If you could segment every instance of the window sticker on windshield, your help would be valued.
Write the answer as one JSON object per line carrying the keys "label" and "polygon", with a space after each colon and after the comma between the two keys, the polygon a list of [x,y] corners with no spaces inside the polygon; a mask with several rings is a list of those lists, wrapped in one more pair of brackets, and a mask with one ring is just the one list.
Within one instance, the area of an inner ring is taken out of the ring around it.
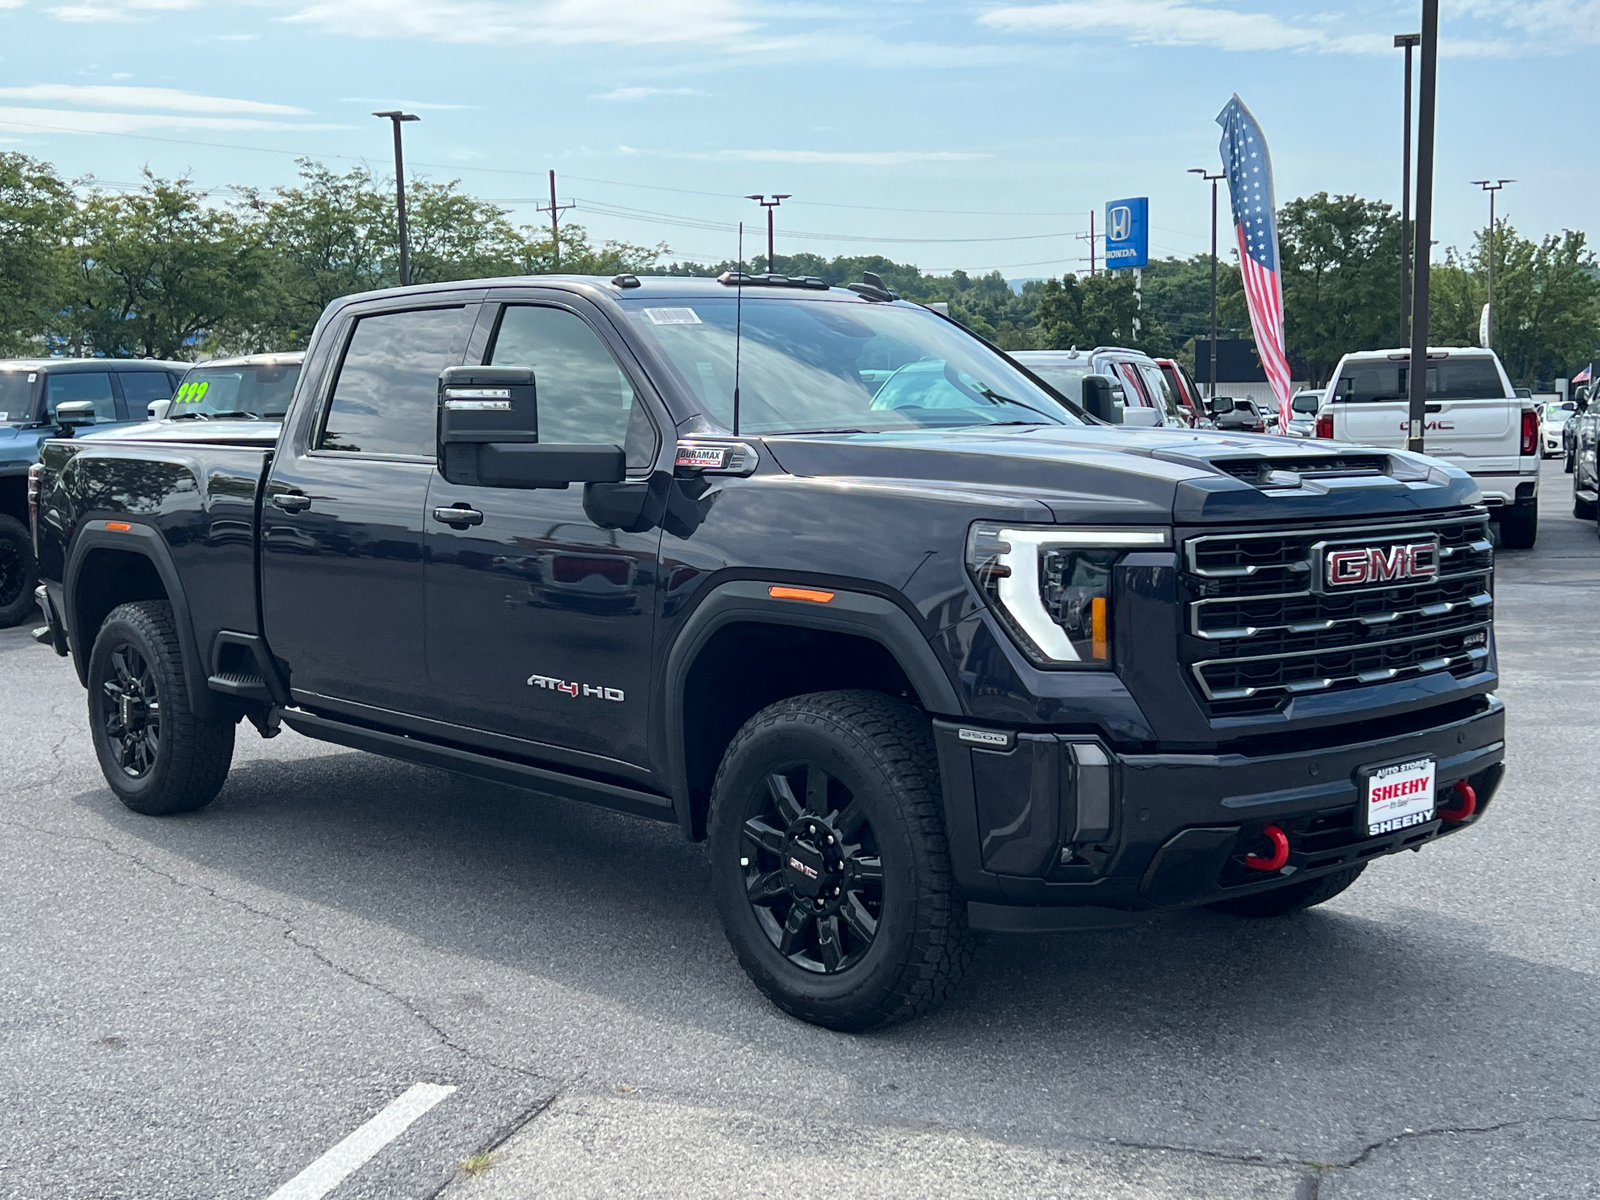
{"label": "window sticker on windshield", "polygon": [[9,413],[5,411],[0,411],[0,421],[5,421],[9,419]]}
{"label": "window sticker on windshield", "polygon": [[192,382],[182,386],[173,401],[178,404],[200,403],[205,397],[209,390],[209,382]]}
{"label": "window sticker on windshield", "polygon": [[648,319],[655,325],[693,325],[702,323],[695,311],[688,307],[660,307],[658,308],[648,308],[643,310]]}

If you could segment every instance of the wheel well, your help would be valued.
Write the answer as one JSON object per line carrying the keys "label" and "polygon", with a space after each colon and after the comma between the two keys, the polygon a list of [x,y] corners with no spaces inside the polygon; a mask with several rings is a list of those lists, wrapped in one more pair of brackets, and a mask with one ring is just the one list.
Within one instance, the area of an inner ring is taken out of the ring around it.
{"label": "wheel well", "polygon": [[146,556],[132,552],[97,548],[89,552],[78,572],[71,622],[86,660],[94,644],[96,634],[110,612],[120,604],[142,600],[165,600],[169,598],[154,564]]}
{"label": "wheel well", "polygon": [[26,526],[29,522],[26,500],[26,479],[22,476],[0,478],[0,514],[11,516]]}
{"label": "wheel well", "polygon": [[882,692],[920,706],[919,698],[902,668],[888,649],[868,637],[756,622],[738,622],[719,629],[701,649],[687,674],[682,698],[684,755],[695,839],[703,838],[712,786],[725,749],[741,726],[760,709],[787,697],[828,690],[861,689]]}

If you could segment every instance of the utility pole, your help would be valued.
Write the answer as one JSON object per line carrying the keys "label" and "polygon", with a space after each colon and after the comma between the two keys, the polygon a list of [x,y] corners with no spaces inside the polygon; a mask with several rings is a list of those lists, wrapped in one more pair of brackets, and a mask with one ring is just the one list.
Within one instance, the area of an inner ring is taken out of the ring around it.
{"label": "utility pole", "polygon": [[1411,268],[1412,253],[1410,201],[1411,189],[1411,155],[1413,74],[1413,50],[1421,41],[1421,33],[1394,35],[1394,46],[1404,48],[1403,153],[1401,274],[1401,297],[1400,346],[1407,346],[1409,339]]}
{"label": "utility pole", "polygon": [[1501,179],[1496,181],[1484,180],[1470,181],[1488,192],[1490,201],[1489,222],[1487,286],[1487,336],[1484,340],[1486,348],[1492,348],[1494,311],[1493,307],[1494,293],[1495,245],[1496,240],[1495,193],[1509,183],[1517,182],[1513,179]]}
{"label": "utility pole", "polygon": [[398,235],[399,245],[399,278],[401,286],[410,286],[411,281],[410,272],[401,125],[405,122],[419,121],[421,117],[397,110],[372,113],[376,117],[392,120],[393,127]]}
{"label": "utility pole", "polygon": [[1414,288],[1409,375],[1408,450],[1423,452],[1426,411],[1427,357],[1429,326],[1429,299],[1437,81],[1439,0],[1423,0],[1418,126],[1418,156],[1417,160]]}
{"label": "utility pole", "polygon": [[791,198],[791,194],[774,194],[769,201],[764,194],[756,194],[745,197],[755,201],[767,210],[768,255],[767,260],[767,273],[775,274],[774,241],[774,212],[784,199]]}
{"label": "utility pole", "polygon": [[553,245],[553,269],[559,272],[561,254],[559,236],[559,213],[575,208],[575,204],[557,205],[556,171],[552,168],[549,172],[549,206],[539,205],[535,211],[550,213]]}
{"label": "utility pole", "polygon": [[1224,173],[1210,174],[1203,168],[1193,168],[1186,172],[1199,175],[1202,179],[1211,183],[1211,330],[1209,360],[1209,398],[1214,399],[1216,395],[1217,373],[1218,299],[1218,181],[1226,177]]}
{"label": "utility pole", "polygon": [[1089,272],[1092,278],[1097,272],[1097,265],[1096,250],[1097,236],[1095,223],[1096,215],[1094,211],[1090,209],[1089,216],[1090,229],[1087,235],[1080,233],[1074,236],[1079,240],[1086,240],[1089,246],[1091,267]]}

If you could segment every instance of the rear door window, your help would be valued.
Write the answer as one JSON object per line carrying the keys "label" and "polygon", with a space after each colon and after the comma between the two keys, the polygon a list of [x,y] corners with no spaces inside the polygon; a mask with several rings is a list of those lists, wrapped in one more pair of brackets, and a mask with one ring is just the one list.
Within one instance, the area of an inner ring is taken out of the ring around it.
{"label": "rear door window", "polygon": [[110,372],[76,372],[72,373],[53,373],[47,376],[46,399],[48,414],[53,420],[60,403],[88,400],[94,403],[95,418],[98,423],[114,423],[120,420],[113,394]]}
{"label": "rear door window", "polygon": [[1149,407],[1156,407],[1154,400],[1148,395],[1136,369],[1133,364],[1126,362],[1115,362],[1114,366],[1125,388],[1128,403]]}
{"label": "rear door window", "polygon": [[172,398],[173,390],[169,375],[163,371],[147,371],[143,372],[119,372],[118,376],[128,411],[127,420],[142,420],[146,418],[148,406],[153,401]]}
{"label": "rear door window", "polygon": [[316,446],[318,450],[373,454],[435,457],[438,379],[444,368],[461,364],[467,327],[463,306],[375,314],[359,318],[348,342]]}

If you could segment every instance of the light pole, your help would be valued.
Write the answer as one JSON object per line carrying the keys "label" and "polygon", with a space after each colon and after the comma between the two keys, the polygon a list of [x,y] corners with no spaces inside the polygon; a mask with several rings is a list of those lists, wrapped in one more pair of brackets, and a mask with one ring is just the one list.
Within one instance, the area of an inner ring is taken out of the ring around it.
{"label": "light pole", "polygon": [[1426,414],[1426,386],[1429,321],[1428,311],[1432,238],[1431,233],[1437,78],[1439,0],[1423,0],[1419,92],[1415,243],[1419,251],[1415,256],[1413,305],[1408,385],[1408,450],[1423,452]]}
{"label": "light pole", "polygon": [[1403,118],[1402,234],[1401,257],[1401,299],[1400,346],[1406,346],[1409,338],[1410,274],[1412,251],[1410,227],[1412,97],[1413,92],[1412,79],[1413,49],[1421,42],[1421,33],[1394,35],[1394,46],[1403,47],[1405,52]]}
{"label": "light pole", "polygon": [[774,194],[769,201],[764,194],[755,194],[745,197],[757,202],[767,210],[768,253],[767,268],[769,274],[775,274],[774,243],[774,210],[786,199],[791,198],[791,194]]}
{"label": "light pole", "polygon": [[421,120],[418,116],[397,110],[372,113],[376,117],[390,119],[393,125],[399,252],[399,274],[401,286],[409,286],[411,282],[410,272],[401,127],[402,123]]}
{"label": "light pole", "polygon": [[1487,299],[1486,307],[1487,313],[1485,348],[1492,348],[1495,251],[1496,226],[1495,221],[1495,193],[1508,183],[1517,182],[1513,179],[1500,179],[1495,181],[1485,180],[1470,181],[1489,193],[1490,206],[1489,219]]}
{"label": "light pole", "polygon": [[1209,361],[1209,399],[1215,399],[1217,378],[1218,294],[1218,256],[1217,233],[1218,211],[1218,181],[1226,177],[1224,173],[1210,174],[1203,168],[1194,168],[1187,171],[1211,183],[1211,327]]}

